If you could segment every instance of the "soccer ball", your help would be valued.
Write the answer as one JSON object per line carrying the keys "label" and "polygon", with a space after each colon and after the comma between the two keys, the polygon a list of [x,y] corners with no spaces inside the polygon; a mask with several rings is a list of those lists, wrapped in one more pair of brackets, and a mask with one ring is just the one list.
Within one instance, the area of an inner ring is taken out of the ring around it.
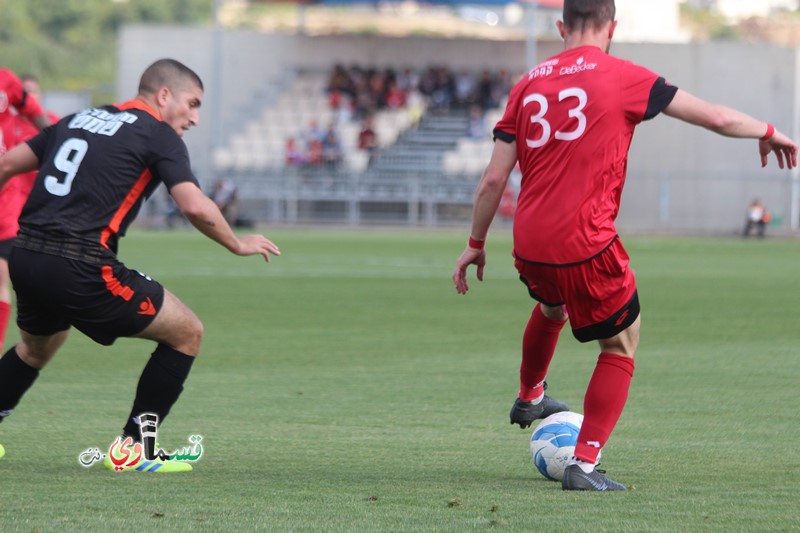
{"label": "soccer ball", "polygon": [[553,414],[541,421],[533,431],[530,441],[530,449],[533,462],[540,473],[548,479],[556,481],[562,480],[565,469],[572,458],[583,419],[583,415],[574,412],[566,411]]}

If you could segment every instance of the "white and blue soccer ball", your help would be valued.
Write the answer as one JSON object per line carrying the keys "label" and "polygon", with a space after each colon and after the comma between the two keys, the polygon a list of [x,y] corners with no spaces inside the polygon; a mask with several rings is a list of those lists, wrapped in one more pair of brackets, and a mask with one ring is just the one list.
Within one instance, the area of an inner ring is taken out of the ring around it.
{"label": "white and blue soccer ball", "polygon": [[583,419],[583,415],[575,412],[566,411],[553,414],[541,421],[533,431],[530,441],[530,449],[533,462],[540,473],[548,479],[556,481],[562,480],[565,469],[572,459]]}

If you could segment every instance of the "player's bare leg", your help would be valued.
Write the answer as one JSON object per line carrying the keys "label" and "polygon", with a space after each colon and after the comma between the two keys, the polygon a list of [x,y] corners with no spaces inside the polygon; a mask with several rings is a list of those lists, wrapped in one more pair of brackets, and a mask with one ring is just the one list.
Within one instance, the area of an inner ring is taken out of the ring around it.
{"label": "player's bare leg", "polygon": [[196,356],[199,352],[204,333],[202,324],[194,312],[172,293],[165,288],[164,301],[161,308],[152,322],[141,332],[134,336],[155,341],[161,344],[165,344],[176,350],[191,356]]}
{"label": "player's bare leg", "polygon": [[0,257],[0,350],[2,349],[11,313],[11,296],[10,279],[8,269],[8,264],[6,259]]}

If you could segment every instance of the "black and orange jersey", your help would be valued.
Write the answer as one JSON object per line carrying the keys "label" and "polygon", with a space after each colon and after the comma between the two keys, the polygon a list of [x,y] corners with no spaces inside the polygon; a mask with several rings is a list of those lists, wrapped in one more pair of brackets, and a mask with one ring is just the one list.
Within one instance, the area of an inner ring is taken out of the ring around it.
{"label": "black and orange jersey", "polygon": [[116,253],[118,241],[137,214],[143,202],[162,181],[169,189],[181,182],[199,183],[191,170],[187,148],[176,132],[167,124],[161,121],[151,108],[139,100],[131,100],[123,104],[86,109],[64,118],[27,142],[40,161],[39,173],[19,219],[21,232],[52,240],[66,240],[91,245],[100,245]]}

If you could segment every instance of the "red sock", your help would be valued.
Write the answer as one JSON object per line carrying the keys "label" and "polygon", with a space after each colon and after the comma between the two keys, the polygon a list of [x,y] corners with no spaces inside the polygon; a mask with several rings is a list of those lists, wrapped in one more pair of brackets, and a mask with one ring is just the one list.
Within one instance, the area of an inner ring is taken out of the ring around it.
{"label": "red sock", "polygon": [[525,401],[531,401],[542,396],[544,389],[543,384],[552,358],[554,353],[560,332],[566,321],[551,320],[544,315],[538,304],[532,313],[523,336],[522,359],[520,370],[520,389],[519,398]]}
{"label": "red sock", "polygon": [[598,454],[607,441],[617,422],[624,408],[627,398],[631,380],[634,370],[634,359],[605,352],[599,355],[597,364],[588,386],[584,402],[584,420],[578,438],[578,442],[575,449],[575,457],[586,462],[596,463]]}
{"label": "red sock", "polygon": [[3,345],[9,319],[10,315],[11,309],[10,303],[6,302],[0,302],[0,352]]}

